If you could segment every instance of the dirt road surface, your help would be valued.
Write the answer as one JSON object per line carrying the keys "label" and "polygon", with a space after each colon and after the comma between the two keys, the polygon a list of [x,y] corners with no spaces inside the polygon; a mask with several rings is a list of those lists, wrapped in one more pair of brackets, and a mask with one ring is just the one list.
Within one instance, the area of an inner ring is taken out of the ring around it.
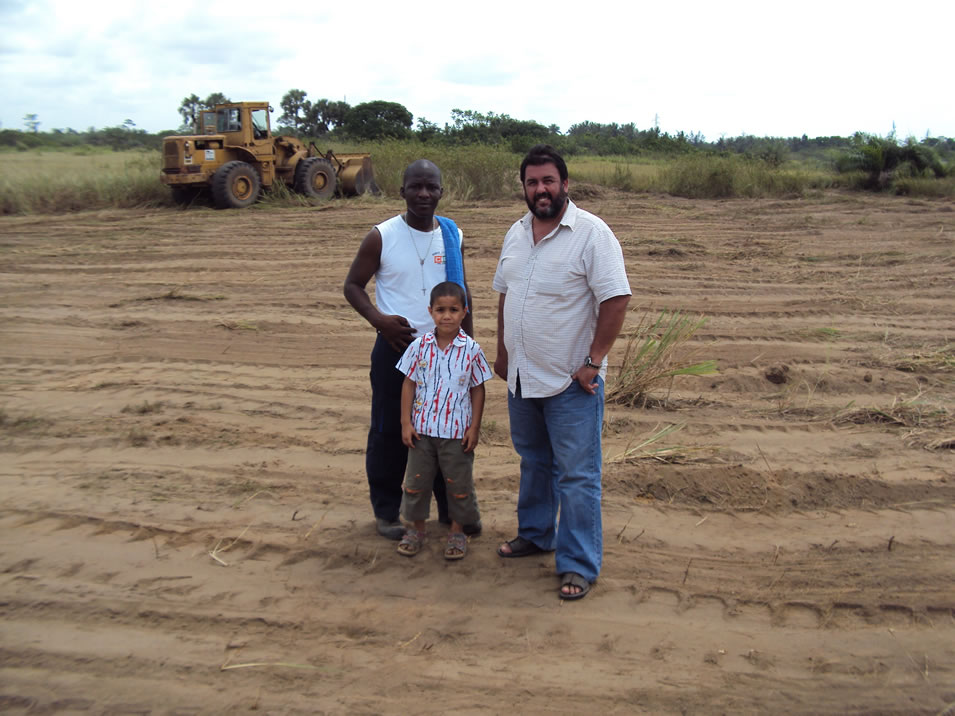
{"label": "dirt road surface", "polygon": [[[368,366],[374,333],[343,300],[341,283],[363,233],[402,208],[392,200],[361,200],[300,209],[118,211],[0,218],[0,709],[15,713],[187,714],[212,713],[778,713],[951,714],[955,697],[955,364],[955,214],[952,203],[832,194],[797,200],[696,201],[589,191],[577,203],[605,218],[621,240],[635,295],[624,333],[663,309],[680,309],[709,318],[687,349],[718,364],[719,374],[664,383],[644,406],[608,405],[604,435],[604,570],[589,597],[576,603],[559,601],[552,556],[501,561],[494,547],[515,533],[518,462],[510,445],[504,382],[493,380],[475,469],[485,528],[462,563],[444,562],[438,523],[423,554],[408,560],[374,532],[363,469],[369,411]],[[465,229],[467,265],[476,304],[476,336],[494,360],[496,295],[490,285],[502,236],[524,207],[509,202],[442,206]],[[681,428],[646,447],[640,443],[670,424]],[[626,335],[611,357],[619,365]]]}

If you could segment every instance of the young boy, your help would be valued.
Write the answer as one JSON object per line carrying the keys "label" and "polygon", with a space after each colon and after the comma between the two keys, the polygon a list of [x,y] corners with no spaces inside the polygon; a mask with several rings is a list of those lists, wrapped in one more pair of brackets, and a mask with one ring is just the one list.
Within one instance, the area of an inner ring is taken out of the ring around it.
{"label": "young boy", "polygon": [[480,520],[472,473],[474,450],[478,442],[485,397],[484,382],[492,378],[493,374],[479,345],[460,328],[466,313],[466,293],[459,284],[447,281],[438,284],[431,290],[429,310],[435,325],[434,330],[415,339],[408,347],[396,367],[405,375],[401,396],[402,441],[410,448],[401,504],[401,515],[411,524],[398,546],[398,553],[411,557],[419,552],[425,536],[425,522],[429,515],[432,484],[439,467],[446,481],[451,528],[444,554],[447,560],[463,559],[467,550],[467,539],[461,525],[476,524]]}

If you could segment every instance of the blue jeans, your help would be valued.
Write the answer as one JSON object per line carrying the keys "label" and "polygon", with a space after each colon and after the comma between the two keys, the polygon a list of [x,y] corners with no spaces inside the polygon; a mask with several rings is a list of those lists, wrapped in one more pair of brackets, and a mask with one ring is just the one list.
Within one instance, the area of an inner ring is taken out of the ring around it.
{"label": "blue jeans", "polygon": [[589,394],[575,381],[561,393],[547,398],[522,398],[519,381],[516,395],[508,393],[508,403],[512,441],[521,461],[521,475],[518,502],[518,535],[546,550],[555,550],[557,573],[576,572],[592,583],[599,573],[602,560],[601,483],[601,432],[604,404],[604,382],[598,377],[596,395]]}

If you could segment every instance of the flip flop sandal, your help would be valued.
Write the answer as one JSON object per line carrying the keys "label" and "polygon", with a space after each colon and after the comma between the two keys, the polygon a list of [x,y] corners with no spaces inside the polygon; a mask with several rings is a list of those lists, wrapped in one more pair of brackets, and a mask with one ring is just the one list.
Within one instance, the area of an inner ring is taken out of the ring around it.
{"label": "flip flop sandal", "polygon": [[426,531],[407,530],[397,546],[397,550],[399,554],[411,557],[419,553],[426,536]]}
{"label": "flip flop sandal", "polygon": [[444,554],[445,559],[450,560],[459,560],[465,557],[467,550],[467,536],[463,533],[451,533],[448,538]]}
{"label": "flip flop sandal", "polygon": [[[561,586],[559,590],[559,595],[562,600],[574,600],[583,598],[590,592],[591,584],[584,577],[576,573],[568,572],[561,575]],[[577,593],[564,593],[563,588],[568,586],[573,586],[582,589]]]}
{"label": "flip flop sandal", "polygon": [[497,550],[498,555],[503,558],[515,558],[528,556],[545,552],[546,551],[530,541],[519,536],[505,543],[510,547],[510,552],[503,552],[500,546]]}

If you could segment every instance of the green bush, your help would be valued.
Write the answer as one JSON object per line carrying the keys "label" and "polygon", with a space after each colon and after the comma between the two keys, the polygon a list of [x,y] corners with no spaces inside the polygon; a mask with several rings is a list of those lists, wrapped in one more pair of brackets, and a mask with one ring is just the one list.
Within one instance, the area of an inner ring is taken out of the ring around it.
{"label": "green bush", "polygon": [[[934,148],[926,143],[918,143],[912,138],[900,145],[892,134],[886,137],[858,133],[852,137],[850,148],[836,156],[835,167],[839,173],[851,175],[850,183],[857,188],[877,191],[890,190],[899,190],[899,182],[903,180],[924,179],[943,179],[951,173],[951,168],[945,165]],[[905,185],[911,188],[913,184],[909,182]]]}

